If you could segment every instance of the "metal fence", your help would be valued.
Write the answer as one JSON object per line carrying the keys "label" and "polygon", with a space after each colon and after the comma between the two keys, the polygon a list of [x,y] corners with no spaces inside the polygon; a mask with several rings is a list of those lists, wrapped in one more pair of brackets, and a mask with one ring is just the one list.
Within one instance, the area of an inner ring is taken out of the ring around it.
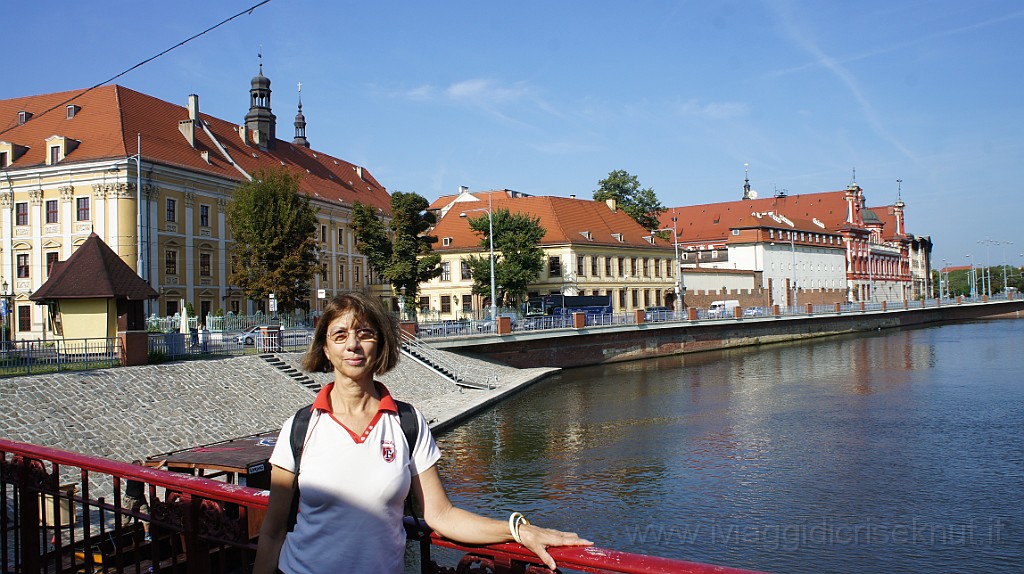
{"label": "metal fence", "polygon": [[254,331],[250,330],[239,333],[217,333],[206,330],[193,330],[188,333],[150,333],[148,349],[150,363],[174,360],[205,358],[213,356],[238,356],[248,354],[280,352],[304,352],[309,346],[312,340],[312,331],[307,329],[261,329]]}
{"label": "metal fence", "polygon": [[[187,329],[198,329],[201,325],[211,332],[236,332],[259,326],[278,325],[286,329],[297,329],[312,328],[315,319],[314,315],[307,313],[297,313],[276,315],[272,316],[258,312],[252,315],[236,315],[230,312],[225,315],[208,315],[204,318],[191,316],[184,320],[187,324]],[[161,317],[152,315],[146,319],[147,331],[154,333],[166,333],[181,332],[183,319],[178,313],[172,316]]]}
{"label": "metal fence", "polygon": [[0,345],[0,376],[39,374],[75,370],[86,370],[119,366],[123,350],[120,340],[116,338],[36,340],[3,341]]}

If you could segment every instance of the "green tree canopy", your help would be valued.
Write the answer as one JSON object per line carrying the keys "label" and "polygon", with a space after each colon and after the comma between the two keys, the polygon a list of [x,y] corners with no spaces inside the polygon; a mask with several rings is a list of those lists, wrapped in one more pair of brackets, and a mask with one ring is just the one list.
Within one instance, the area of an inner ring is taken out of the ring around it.
{"label": "green tree canopy", "polygon": [[391,195],[391,219],[387,225],[383,219],[371,206],[358,202],[354,204],[352,225],[358,249],[367,259],[370,266],[379,277],[391,284],[396,293],[405,287],[406,309],[414,309],[420,283],[441,275],[440,256],[432,251],[437,238],[426,234],[436,221],[434,214],[428,211],[429,201],[415,193],[396,192]]}
{"label": "green tree canopy", "polygon": [[234,193],[234,200],[228,208],[226,218],[235,240],[231,282],[241,288],[249,299],[263,299],[274,293],[280,309],[286,312],[302,306],[307,300],[317,263],[317,248],[315,232],[317,228],[316,212],[308,197],[299,191],[300,177],[283,169],[275,170],[259,170],[251,181],[241,184]]}
{"label": "green tree canopy", "polygon": [[641,188],[637,177],[623,170],[611,171],[607,178],[599,181],[599,188],[593,192],[593,198],[597,201],[616,200],[617,206],[646,229],[653,230],[659,227],[659,215],[667,209],[660,202],[651,188]]}
{"label": "green tree canopy", "polygon": [[[497,287],[497,303],[503,305],[515,305],[524,299],[529,285],[537,279],[544,263],[543,250],[539,245],[546,232],[540,224],[540,218],[521,213],[511,213],[506,209],[499,209],[492,212],[493,220],[495,251],[495,280]],[[467,262],[473,275],[473,293],[490,297],[490,251],[488,218],[485,214],[468,220],[471,229],[482,238],[480,245],[489,251],[485,255],[468,257]]]}

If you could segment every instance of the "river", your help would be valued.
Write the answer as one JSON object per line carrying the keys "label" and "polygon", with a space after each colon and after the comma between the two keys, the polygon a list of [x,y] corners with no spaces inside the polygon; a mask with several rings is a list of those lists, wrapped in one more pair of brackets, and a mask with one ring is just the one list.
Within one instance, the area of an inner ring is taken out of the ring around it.
{"label": "river", "polygon": [[441,473],[455,503],[498,518],[515,509],[542,525],[578,532],[606,548],[779,573],[946,572],[974,573],[1021,572],[1024,566],[1024,320],[1001,320],[909,329],[567,370],[538,384],[441,437]]}

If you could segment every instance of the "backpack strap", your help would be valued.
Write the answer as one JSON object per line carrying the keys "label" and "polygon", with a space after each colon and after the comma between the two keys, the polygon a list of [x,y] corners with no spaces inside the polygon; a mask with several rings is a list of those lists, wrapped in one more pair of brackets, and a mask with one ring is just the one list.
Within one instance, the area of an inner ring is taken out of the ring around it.
{"label": "backpack strap", "polygon": [[291,429],[290,446],[295,466],[293,490],[290,510],[287,525],[287,532],[293,531],[297,518],[299,503],[299,495],[298,478],[304,444],[312,413],[312,404],[299,408],[295,413]]}
{"label": "backpack strap", "polygon": [[[292,532],[297,519],[299,504],[299,495],[298,478],[300,470],[302,453],[306,436],[312,413],[312,405],[307,405],[296,411],[291,428],[290,445],[295,466],[294,474],[295,479],[290,511],[287,524],[287,531]],[[407,445],[410,458],[418,439],[419,429],[419,421],[415,411],[411,404],[396,400],[401,429],[407,441]],[[417,515],[411,491],[406,500],[406,510],[414,519]]]}

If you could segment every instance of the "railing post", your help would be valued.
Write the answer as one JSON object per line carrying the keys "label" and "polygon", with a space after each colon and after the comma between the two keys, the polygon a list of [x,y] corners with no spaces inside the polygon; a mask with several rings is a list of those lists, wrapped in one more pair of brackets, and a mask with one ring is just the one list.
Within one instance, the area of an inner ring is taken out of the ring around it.
{"label": "railing post", "polygon": [[806,306],[806,312],[808,315],[812,315],[813,313],[813,304],[809,303]]}
{"label": "railing post", "polygon": [[697,320],[697,308],[695,307],[691,307],[687,308],[687,318],[689,321],[693,321]]}
{"label": "railing post", "polygon": [[841,306],[838,302],[834,304],[834,309],[835,313],[840,313],[841,311]]}
{"label": "railing post", "polygon": [[200,526],[202,501],[187,493],[182,493],[181,502],[183,506],[182,519],[182,535],[184,539],[183,543],[187,566],[186,573],[191,574],[209,574],[209,560],[205,558],[209,555],[209,544],[200,537]]}

